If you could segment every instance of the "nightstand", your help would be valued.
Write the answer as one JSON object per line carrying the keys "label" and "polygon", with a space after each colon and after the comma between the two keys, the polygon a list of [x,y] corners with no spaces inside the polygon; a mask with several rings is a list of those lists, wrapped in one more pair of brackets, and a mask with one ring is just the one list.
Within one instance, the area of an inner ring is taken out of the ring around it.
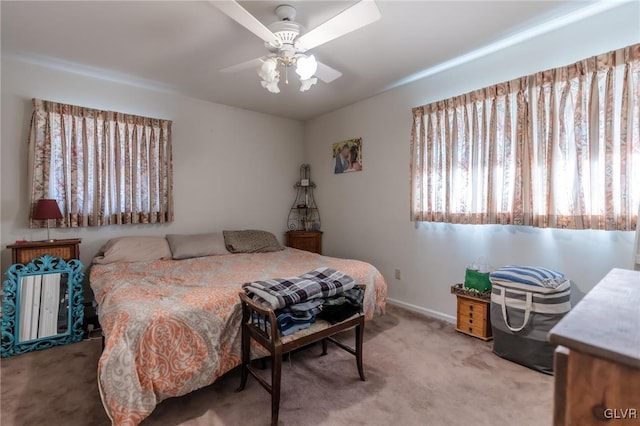
{"label": "nightstand", "polygon": [[315,253],[321,254],[322,250],[322,231],[288,231],[286,234],[286,245],[290,247]]}
{"label": "nightstand", "polygon": [[27,264],[33,259],[46,255],[59,257],[66,261],[73,259],[80,259],[79,246],[82,239],[63,239],[51,241],[33,241],[8,245],[7,248],[12,250],[12,264],[16,263]]}
{"label": "nightstand", "polygon": [[473,294],[462,289],[461,285],[451,286],[451,293],[456,294],[457,300],[457,312],[456,331],[476,337],[486,341],[493,339],[490,318],[490,292],[485,293]]}

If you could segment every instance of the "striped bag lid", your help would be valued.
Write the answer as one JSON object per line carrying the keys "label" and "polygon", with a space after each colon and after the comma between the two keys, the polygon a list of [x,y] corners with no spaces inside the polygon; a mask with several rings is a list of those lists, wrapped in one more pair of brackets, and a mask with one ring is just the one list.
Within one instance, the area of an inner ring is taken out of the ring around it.
{"label": "striped bag lid", "polygon": [[490,281],[493,283],[510,283],[510,282],[535,286],[539,287],[556,288],[565,281],[564,274],[547,268],[540,267],[524,266],[509,265],[500,268],[490,273]]}

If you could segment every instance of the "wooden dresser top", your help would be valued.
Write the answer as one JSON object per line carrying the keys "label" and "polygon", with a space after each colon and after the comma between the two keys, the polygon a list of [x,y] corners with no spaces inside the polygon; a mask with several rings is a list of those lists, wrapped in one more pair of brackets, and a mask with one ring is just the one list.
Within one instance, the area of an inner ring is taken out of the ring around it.
{"label": "wooden dresser top", "polygon": [[621,269],[613,269],[550,331],[549,338],[552,343],[564,346],[585,353],[607,359],[640,369],[640,271],[636,271]]}
{"label": "wooden dresser top", "polygon": [[46,247],[68,245],[81,244],[81,239],[57,239],[51,241],[47,240],[39,241],[27,241],[20,243],[11,244],[6,246],[8,250],[9,249],[31,248],[42,247]]}

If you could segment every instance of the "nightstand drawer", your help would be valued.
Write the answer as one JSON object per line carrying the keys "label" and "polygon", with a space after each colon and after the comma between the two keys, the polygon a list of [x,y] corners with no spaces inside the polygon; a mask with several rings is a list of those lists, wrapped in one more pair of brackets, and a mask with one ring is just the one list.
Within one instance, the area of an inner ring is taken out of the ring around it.
{"label": "nightstand drawer", "polygon": [[59,257],[65,260],[69,260],[74,258],[74,252],[73,247],[69,246],[62,247],[56,247],[46,248],[42,247],[36,248],[26,248],[19,251],[15,263],[27,264],[33,259],[38,258],[44,255],[47,255]]}
{"label": "nightstand drawer", "polygon": [[474,317],[479,317],[486,318],[487,304],[482,302],[478,302],[473,300],[460,298],[458,304],[458,311],[459,315]]}
{"label": "nightstand drawer", "polygon": [[322,232],[316,231],[289,231],[286,235],[286,245],[293,248],[321,254],[322,250]]}
{"label": "nightstand drawer", "polygon": [[464,326],[475,326],[482,325],[486,324],[486,318],[484,317],[480,318],[470,317],[471,316],[458,315],[458,323],[461,327]]}
{"label": "nightstand drawer", "polygon": [[312,237],[301,237],[294,239],[296,240],[291,242],[292,246],[298,249],[313,252],[317,251],[317,242],[316,238]]}
{"label": "nightstand drawer", "polygon": [[457,330],[480,338],[487,338],[486,331],[486,323],[474,321],[474,323],[466,323],[464,317],[458,319],[459,324],[458,325]]}
{"label": "nightstand drawer", "polygon": [[472,310],[468,311],[460,310],[458,312],[458,316],[461,317],[467,318],[477,323],[487,321],[488,317],[489,317],[488,313],[484,310]]}

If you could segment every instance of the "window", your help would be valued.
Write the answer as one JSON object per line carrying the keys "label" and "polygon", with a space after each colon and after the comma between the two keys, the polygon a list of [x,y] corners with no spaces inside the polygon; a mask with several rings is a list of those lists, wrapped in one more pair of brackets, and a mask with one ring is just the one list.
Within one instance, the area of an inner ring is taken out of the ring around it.
{"label": "window", "polygon": [[640,197],[640,43],[564,67],[542,72],[413,109],[414,118],[411,145],[411,220],[478,224],[493,223],[565,228],[635,230]]}
{"label": "window", "polygon": [[[173,221],[171,131],[171,121],[136,116],[114,112],[97,110],[35,99],[29,142],[30,199],[33,206],[40,198],[52,198],[57,200],[63,216],[57,225],[63,227],[77,227],[135,223],[158,223]],[[32,227],[41,225],[32,220]]]}

